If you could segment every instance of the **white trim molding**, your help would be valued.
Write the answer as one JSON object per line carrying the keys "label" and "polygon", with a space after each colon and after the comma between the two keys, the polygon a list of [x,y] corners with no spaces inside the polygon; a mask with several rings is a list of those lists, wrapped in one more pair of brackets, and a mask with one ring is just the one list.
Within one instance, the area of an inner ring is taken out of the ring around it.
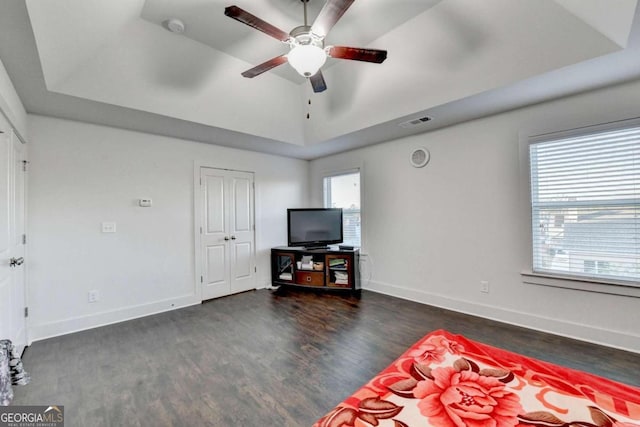
{"label": "white trim molding", "polygon": [[377,281],[369,281],[363,289],[457,312],[496,321],[569,338],[606,346],[636,353],[640,353],[640,335],[623,333],[618,331],[590,326],[536,315],[457,299],[424,291],[406,288]]}
{"label": "white trim molding", "polygon": [[530,271],[521,272],[523,283],[577,290],[600,293],[633,297],[640,298],[640,287],[626,284],[622,282],[617,282],[611,281],[603,282],[586,278],[581,278],[566,276],[552,275],[542,274]]}
{"label": "white trim molding", "polygon": [[195,294],[180,297],[167,299],[139,305],[134,305],[98,313],[74,317],[36,325],[31,325],[29,332],[30,341],[36,341],[109,325],[178,309],[200,304],[201,303]]}

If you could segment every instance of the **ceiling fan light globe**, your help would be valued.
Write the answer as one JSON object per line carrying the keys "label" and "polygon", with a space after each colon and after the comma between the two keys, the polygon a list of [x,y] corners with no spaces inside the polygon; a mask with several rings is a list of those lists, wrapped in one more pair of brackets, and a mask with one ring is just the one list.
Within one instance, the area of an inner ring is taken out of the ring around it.
{"label": "ceiling fan light globe", "polygon": [[310,77],[316,74],[326,61],[327,56],[323,48],[309,44],[311,45],[294,45],[287,56],[289,64],[303,77]]}

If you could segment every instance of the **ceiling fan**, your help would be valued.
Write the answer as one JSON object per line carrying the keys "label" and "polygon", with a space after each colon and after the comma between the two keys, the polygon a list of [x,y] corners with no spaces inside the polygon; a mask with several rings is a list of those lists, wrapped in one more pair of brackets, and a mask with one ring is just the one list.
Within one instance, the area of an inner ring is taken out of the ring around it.
{"label": "ceiling fan", "polygon": [[242,9],[235,5],[225,8],[225,15],[254,28],[290,46],[288,54],[280,55],[242,73],[243,77],[252,78],[287,62],[301,75],[309,79],[314,92],[323,92],[327,87],[324,78],[320,69],[325,62],[327,57],[376,63],[381,63],[387,58],[387,51],[383,50],[338,46],[324,46],[324,40],[328,33],[355,0],[328,0],[323,7],[311,27],[307,22],[307,0],[301,0],[304,5],[304,25],[295,28],[287,33]]}

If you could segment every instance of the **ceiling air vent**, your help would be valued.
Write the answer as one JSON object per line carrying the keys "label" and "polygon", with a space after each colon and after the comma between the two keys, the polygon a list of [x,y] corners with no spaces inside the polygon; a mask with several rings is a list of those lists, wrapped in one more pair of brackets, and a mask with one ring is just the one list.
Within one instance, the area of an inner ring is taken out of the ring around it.
{"label": "ceiling air vent", "polygon": [[422,147],[418,147],[413,149],[409,157],[410,163],[413,167],[417,168],[421,168],[425,166],[429,162],[430,158],[430,152],[426,148]]}
{"label": "ceiling air vent", "polygon": [[432,120],[432,118],[428,116],[423,116],[425,117],[416,118],[400,123],[399,126],[405,128],[409,128],[421,125],[428,122]]}

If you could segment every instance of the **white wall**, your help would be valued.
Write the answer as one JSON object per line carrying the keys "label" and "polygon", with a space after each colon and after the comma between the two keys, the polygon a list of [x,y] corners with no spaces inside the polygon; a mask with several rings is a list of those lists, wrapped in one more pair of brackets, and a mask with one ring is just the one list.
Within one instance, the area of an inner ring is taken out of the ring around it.
{"label": "white wall", "polygon": [[[194,161],[207,165],[255,172],[256,206],[257,286],[262,287],[269,282],[269,247],[286,243],[286,208],[303,206],[307,203],[308,177],[308,162],[82,123],[29,115],[30,134],[29,207],[29,254],[28,267],[31,340],[70,332],[199,302],[195,293],[193,199]],[[117,222],[116,234],[100,233],[103,220]],[[100,291],[100,302],[88,304],[87,292],[94,289]],[[136,205],[139,198],[153,198],[153,208],[141,208]]]}
{"label": "white wall", "polygon": [[[363,281],[364,288],[473,314],[640,352],[640,299],[635,298],[524,284],[520,272],[530,267],[529,220],[526,186],[522,186],[519,158],[519,132],[565,129],[640,116],[640,81],[596,91],[474,121],[443,129],[313,161],[310,176],[312,204],[320,205],[322,201],[321,177],[324,171],[362,166],[364,252],[368,254]],[[431,162],[422,170],[409,166],[409,153],[416,146],[424,146],[431,151]],[[481,279],[490,281],[490,294],[479,293]]]}
{"label": "white wall", "polygon": [[27,138],[27,114],[23,105],[11,81],[1,60],[0,61],[0,110],[10,122],[15,131],[23,138],[23,140]]}

